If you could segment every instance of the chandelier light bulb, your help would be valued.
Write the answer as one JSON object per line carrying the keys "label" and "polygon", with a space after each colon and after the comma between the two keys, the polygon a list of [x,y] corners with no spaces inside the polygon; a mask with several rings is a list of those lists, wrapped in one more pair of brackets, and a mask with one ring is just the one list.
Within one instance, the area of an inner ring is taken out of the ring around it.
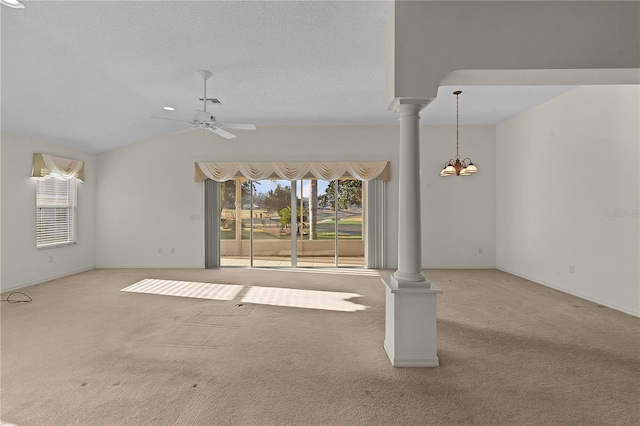
{"label": "chandelier light bulb", "polygon": [[453,165],[450,164],[444,168],[443,171],[444,175],[448,176],[449,175],[456,174],[456,171]]}
{"label": "chandelier light bulb", "polygon": [[478,171],[477,167],[472,163],[468,163],[470,164],[466,167],[466,170],[470,173],[477,173]]}

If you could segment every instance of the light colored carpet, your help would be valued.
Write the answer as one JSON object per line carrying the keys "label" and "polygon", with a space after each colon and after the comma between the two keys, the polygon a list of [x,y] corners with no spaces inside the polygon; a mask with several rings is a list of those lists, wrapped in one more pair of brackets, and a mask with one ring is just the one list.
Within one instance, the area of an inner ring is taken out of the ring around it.
{"label": "light colored carpet", "polygon": [[[427,277],[446,291],[438,300],[438,332],[440,369],[392,368],[382,347],[384,336],[384,288],[376,274],[334,273],[247,269],[195,270],[158,269],[113,270],[97,269],[21,290],[33,297],[33,304],[1,304],[1,420],[18,425],[387,425],[404,424],[427,425],[636,425],[640,423],[640,319],[629,316],[495,270],[426,270]],[[345,301],[365,309],[347,311],[279,306],[280,289],[273,304],[241,302],[251,289],[271,288],[346,293],[356,296]],[[212,300],[120,291],[147,278],[244,286],[232,300]]]}

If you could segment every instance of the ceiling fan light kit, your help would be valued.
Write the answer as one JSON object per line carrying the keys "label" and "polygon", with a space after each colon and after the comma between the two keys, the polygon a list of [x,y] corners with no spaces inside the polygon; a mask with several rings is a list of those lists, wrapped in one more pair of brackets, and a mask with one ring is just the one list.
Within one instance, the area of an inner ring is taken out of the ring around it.
{"label": "ceiling fan light kit", "polygon": [[0,3],[8,7],[17,9],[21,9],[26,8],[24,4],[17,0],[0,0]]}
{"label": "ceiling fan light kit", "polygon": [[465,158],[460,161],[459,150],[459,96],[463,91],[456,91],[452,93],[456,96],[456,157],[449,159],[440,173],[440,176],[445,177],[453,175],[462,176],[468,176],[479,171],[470,158]]}
{"label": "ceiling fan light kit", "polygon": [[[197,72],[204,81],[204,96],[198,99],[203,102],[203,110],[197,110],[191,121],[174,119],[163,117],[152,117],[152,118],[189,123],[191,126],[187,128],[176,131],[174,134],[182,133],[198,129],[207,130],[212,132],[227,139],[231,139],[237,136],[223,129],[223,128],[245,130],[255,130],[256,126],[252,124],[228,123],[224,124],[217,121],[215,116],[206,111],[207,103],[221,104],[219,100],[215,98],[207,98],[206,93],[206,81],[211,78],[213,74],[207,70],[198,70]],[[169,109],[163,108],[171,111],[175,108]]]}

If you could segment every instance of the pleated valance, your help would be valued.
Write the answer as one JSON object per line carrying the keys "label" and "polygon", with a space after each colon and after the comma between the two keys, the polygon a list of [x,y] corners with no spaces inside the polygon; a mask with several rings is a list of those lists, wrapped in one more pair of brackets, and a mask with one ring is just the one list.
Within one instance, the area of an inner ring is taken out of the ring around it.
{"label": "pleated valance", "polygon": [[40,153],[33,153],[33,160],[32,177],[43,177],[49,174],[55,174],[65,179],[70,179],[74,177],[84,182],[84,162],[80,160],[71,159]]}
{"label": "pleated valance", "polygon": [[389,162],[385,161],[376,161],[372,162],[195,162],[195,181],[199,182],[208,179],[221,182],[232,179],[243,178],[250,180],[275,179],[293,180],[304,179],[320,179],[328,181],[338,179],[356,179],[366,181],[378,178],[385,181],[390,181]]}

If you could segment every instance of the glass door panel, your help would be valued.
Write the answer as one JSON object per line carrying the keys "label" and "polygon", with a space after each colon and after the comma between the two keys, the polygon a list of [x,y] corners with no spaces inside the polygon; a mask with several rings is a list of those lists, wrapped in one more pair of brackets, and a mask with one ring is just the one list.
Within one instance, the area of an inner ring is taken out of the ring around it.
{"label": "glass door panel", "polygon": [[292,265],[291,258],[291,182],[284,180],[263,180],[254,182],[253,208],[252,210],[253,218],[251,230],[253,240],[252,245],[253,267],[288,267]]}
{"label": "glass door panel", "polygon": [[338,248],[338,266],[355,267],[364,267],[363,221],[363,200],[362,181],[356,180],[340,180],[338,187],[338,224],[337,228]]}
{"label": "glass door panel", "polygon": [[251,229],[252,218],[251,199],[251,191],[255,186],[254,182],[243,179],[241,179],[241,219],[240,221],[242,226],[241,231],[241,242],[243,259],[246,259],[247,266],[251,266]]}
{"label": "glass door panel", "polygon": [[332,199],[329,195],[333,188],[329,181],[319,180],[305,180],[297,182],[298,193],[303,195],[298,195],[299,213],[299,227],[300,233],[297,237],[297,267],[335,267],[335,212],[332,206]]}
{"label": "glass door panel", "polygon": [[242,242],[244,222],[243,217],[245,214],[241,201],[244,197],[243,192],[246,192],[248,184],[239,180],[230,180],[221,183],[221,213],[220,234],[221,266],[250,266],[250,261],[248,249]]}

